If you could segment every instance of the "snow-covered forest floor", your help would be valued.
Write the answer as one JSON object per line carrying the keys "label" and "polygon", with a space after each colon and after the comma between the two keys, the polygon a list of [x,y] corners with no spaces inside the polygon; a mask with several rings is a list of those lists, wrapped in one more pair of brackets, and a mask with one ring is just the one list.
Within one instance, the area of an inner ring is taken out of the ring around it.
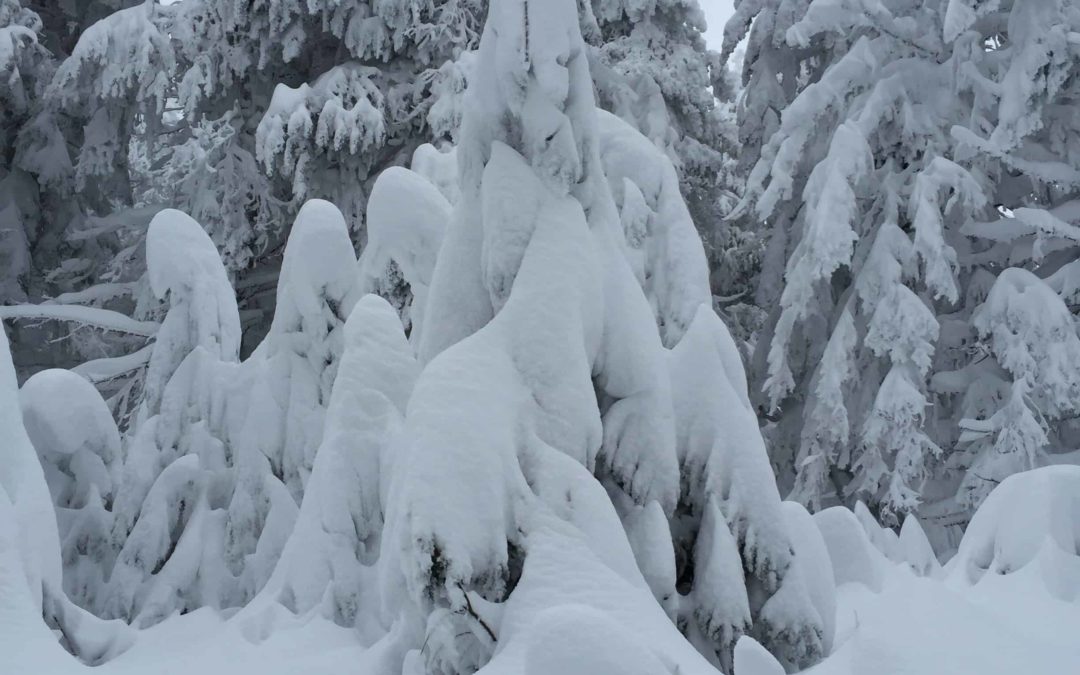
{"label": "snow-covered forest floor", "polygon": [[[1054,469],[1038,471],[1008,502],[993,505],[997,512],[980,524],[995,531],[978,533],[992,538],[1002,566],[1015,571],[972,576],[974,552],[943,570],[918,547],[886,546],[895,559],[890,560],[878,550],[850,512],[833,512],[830,541],[846,560],[836,567],[836,629],[833,653],[805,672],[817,675],[968,673],[975,675],[1013,675],[1017,672],[1062,675],[1074,672],[1080,658],[1076,631],[1080,623],[1080,558],[1027,519],[1039,512],[1024,505],[1044,500],[1051,508],[1072,500],[1075,519],[1080,472]],[[67,654],[41,626],[5,622],[0,647],[6,659],[4,672],[62,674],[94,672],[129,675],[202,673],[212,675],[240,672],[275,675],[381,672],[382,645],[360,645],[354,632],[334,624],[315,612],[298,617],[282,610],[253,613],[242,611],[231,618],[206,607],[139,632],[128,651],[99,668],[89,669]],[[752,675],[779,675],[779,666],[747,645],[745,654],[736,653],[736,672]],[[589,644],[600,663],[619,664],[623,656],[592,640]],[[651,626],[626,615],[629,631],[647,634]],[[594,670],[587,668],[556,671],[567,675],[636,671]],[[534,670],[520,664],[497,673],[557,672]],[[1066,519],[1058,519],[1058,536],[1069,536]],[[558,579],[551,579],[551,595],[562,595]],[[1055,477],[1060,480],[1056,497],[1049,497]],[[972,541],[970,547],[991,543]]]}
{"label": "snow-covered forest floor", "polygon": [[738,0],[713,52],[697,0],[0,0],[0,675],[199,673],[414,675],[1080,674],[1080,5],[1063,0]]}

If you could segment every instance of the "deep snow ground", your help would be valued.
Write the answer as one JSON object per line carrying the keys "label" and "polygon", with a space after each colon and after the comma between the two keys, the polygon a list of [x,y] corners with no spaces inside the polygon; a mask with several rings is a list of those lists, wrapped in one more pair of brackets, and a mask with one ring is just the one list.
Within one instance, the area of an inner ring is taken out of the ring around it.
{"label": "deep snow ground", "polygon": [[[1065,556],[1046,545],[1037,557],[1017,572],[1002,575],[986,574],[976,585],[968,585],[954,569],[939,579],[917,577],[905,564],[883,563],[881,592],[875,592],[859,582],[844,583],[837,589],[838,600],[836,640],[833,655],[805,673],[812,675],[1072,675],[1080,671],[1080,587],[1061,582],[1080,578],[1061,571],[1080,563],[1080,559]],[[378,672],[379,649],[364,649],[350,632],[314,615],[296,618],[281,610],[267,640],[258,643],[245,638],[244,622],[225,619],[207,608],[174,618],[141,632],[133,648],[95,671],[103,675],[191,674],[214,675],[239,672],[272,675],[361,673]],[[66,655],[57,645],[43,651],[43,641],[20,641],[26,651],[16,650],[12,669],[0,668],[4,673],[46,675],[87,672],[87,668]]]}

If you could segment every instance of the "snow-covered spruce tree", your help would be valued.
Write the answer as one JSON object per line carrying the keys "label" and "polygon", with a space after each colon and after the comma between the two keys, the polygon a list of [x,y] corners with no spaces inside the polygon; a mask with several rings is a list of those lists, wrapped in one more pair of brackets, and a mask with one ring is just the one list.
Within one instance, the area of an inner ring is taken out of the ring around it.
{"label": "snow-covered spruce tree", "polygon": [[357,303],[344,327],[344,348],[326,415],[326,426],[296,522],[271,577],[256,599],[242,611],[241,620],[251,617],[257,626],[262,612],[273,611],[278,603],[294,613],[303,614],[317,607],[319,613],[341,625],[355,627],[365,642],[378,640],[379,597],[373,564],[379,557],[389,475],[393,475],[393,448],[419,368],[396,311],[379,296],[368,294]]}
{"label": "snow-covered spruce tree", "polygon": [[[493,4],[466,97],[458,149],[460,194],[434,270],[419,348],[423,368],[411,397],[400,440],[395,444],[379,562],[384,627],[401,617],[418,632],[414,639],[430,672],[472,672],[492,657],[504,664],[523,657],[548,621],[576,621],[561,604],[582,599],[557,580],[573,566],[590,571],[580,582],[600,589],[586,600],[603,615],[626,619],[625,631],[685,670],[699,668],[669,636],[673,627],[661,609],[679,612],[669,522],[680,499],[671,395],[657,315],[673,342],[686,330],[685,303],[708,292],[703,253],[673,184],[674,171],[661,152],[620,121],[598,115],[573,5],[505,0]],[[775,529],[728,500],[719,478],[709,483],[714,515],[699,538],[700,522],[686,519],[691,540],[726,537],[728,578],[709,578],[741,595],[750,622],[791,665],[808,663],[822,654],[819,621],[800,583],[786,578],[792,555],[770,481],[755,499],[774,500]],[[708,449],[716,476],[770,479],[759,435],[755,446]],[[609,157],[639,160],[617,176],[624,188],[617,207],[605,174],[603,125],[609,125]],[[733,372],[743,375],[731,337],[720,351],[711,337],[702,359],[717,365],[734,358]],[[658,274],[644,284],[657,303],[655,316],[629,262],[632,258]],[[632,620],[606,593],[617,586],[639,610]],[[724,649],[718,629],[699,642],[714,661]],[[743,565],[756,570],[753,599],[743,588]],[[716,596],[701,598],[699,606],[721,615]],[[639,252],[628,251],[627,236],[637,231]],[[634,141],[618,154],[620,135]],[[676,262],[692,268],[673,276]],[[709,371],[726,378],[723,365]]]}
{"label": "snow-covered spruce tree", "polygon": [[[755,14],[787,17],[786,43],[770,46],[787,63],[798,62],[812,45],[826,45],[813,58],[812,79],[797,78],[774,134],[745,121],[744,128],[762,147],[740,210],[768,222],[774,232],[762,284],[779,261],[786,260],[785,283],[762,346],[761,378],[771,407],[779,409],[772,456],[791,495],[814,507],[862,496],[892,524],[925,501],[948,497],[948,484],[929,483],[944,449],[973,437],[960,429],[998,433],[997,451],[1016,459],[989,460],[996,472],[1029,465],[1042,428],[1048,448],[1067,447],[1077,409],[1075,362],[1049,379],[1037,359],[1014,360],[1015,347],[1049,353],[1074,350],[1075,325],[1064,303],[1076,289],[1066,281],[1080,241],[1075,223],[1078,177],[1077,121],[1063,111],[1077,96],[1075,47],[1066,36],[1079,19],[1066,5],[996,4],[948,0],[914,5],[899,3],[747,3],[733,22]],[[1037,297],[1044,308],[1032,330],[1002,329],[1004,297]],[[977,450],[955,455],[951,465],[963,475],[962,502],[978,502]],[[748,102],[768,97],[778,81],[748,51]],[[937,508],[955,511],[948,498]],[[754,87],[754,68],[764,76]],[[984,476],[991,486],[1001,475]]]}
{"label": "snow-covered spruce tree", "polygon": [[232,422],[227,433],[235,453],[231,460],[235,469],[235,487],[229,504],[225,554],[234,574],[243,574],[238,596],[230,599],[230,604],[243,604],[269,577],[294,523],[323,433],[324,416],[343,351],[343,326],[356,301],[356,262],[344,217],[333,205],[321,200],[311,200],[302,207],[291,229],[279,278],[275,315],[268,336],[243,365],[242,385],[247,407],[241,422]]}
{"label": "snow-covered spruce tree", "polygon": [[711,242],[711,234],[720,227],[725,192],[736,191],[737,179],[731,169],[735,151],[730,124],[715,100],[733,95],[718,55],[708,50],[703,37],[706,21],[697,1],[671,0],[643,3],[630,0],[591,0],[580,3],[584,10],[582,20],[584,37],[595,49],[592,70],[601,106],[629,122],[670,156],[679,171],[682,191],[703,237]]}
{"label": "snow-covered spruce tree", "polygon": [[682,498],[672,526],[677,556],[679,590],[688,596],[683,619],[689,637],[701,649],[715,653],[726,672],[731,670],[733,649],[740,636],[749,634],[766,646],[790,670],[802,669],[822,658],[827,650],[826,627],[833,617],[821,615],[808,594],[804,575],[794,573],[794,551],[762,438],[747,394],[746,379],[737,347],[723,323],[708,306],[701,306],[688,332],[668,355],[678,432],[677,442],[682,472]]}
{"label": "snow-covered spruce tree", "polygon": [[114,534],[122,544],[102,604],[96,609],[100,614],[150,624],[177,610],[220,605],[230,588],[222,548],[225,524],[223,508],[231,487],[226,470],[233,451],[226,446],[225,421],[237,415],[227,404],[239,365],[240,327],[235,298],[216,248],[201,226],[183,213],[167,209],[154,216],[146,237],[147,270],[154,294],[170,305],[156,338],[147,371],[144,395],[126,445],[121,490],[114,504]]}

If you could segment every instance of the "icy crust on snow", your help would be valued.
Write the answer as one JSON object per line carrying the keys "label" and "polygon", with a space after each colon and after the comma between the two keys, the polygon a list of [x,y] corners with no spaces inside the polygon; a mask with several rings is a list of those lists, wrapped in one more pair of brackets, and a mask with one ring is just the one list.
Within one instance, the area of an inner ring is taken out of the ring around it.
{"label": "icy crust on snow", "polygon": [[972,518],[956,554],[946,567],[951,576],[974,584],[989,576],[1015,573],[1032,565],[1051,595],[1067,602],[1075,602],[1080,596],[1080,466],[1056,465],[1016,474],[1004,480],[986,499]]}
{"label": "icy crust on snow", "polygon": [[619,117],[598,108],[597,114],[601,160],[621,219],[630,259],[638,262],[634,266],[635,274],[653,308],[664,345],[673,347],[689,327],[700,305],[711,305],[712,301],[704,248],[679,189],[679,179],[671,160],[647,138]]}

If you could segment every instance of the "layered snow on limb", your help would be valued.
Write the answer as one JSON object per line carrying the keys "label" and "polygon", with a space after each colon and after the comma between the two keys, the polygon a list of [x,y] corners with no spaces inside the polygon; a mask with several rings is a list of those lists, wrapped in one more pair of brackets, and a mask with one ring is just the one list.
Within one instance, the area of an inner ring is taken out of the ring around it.
{"label": "layered snow on limb", "polygon": [[367,570],[378,558],[389,479],[393,474],[392,446],[399,433],[407,402],[419,369],[395,311],[380,297],[368,294],[358,302],[346,321],[344,350],[327,412],[325,430],[298,517],[269,583],[241,616],[257,616],[267,601],[281,603],[294,613],[304,613],[317,606],[323,616],[343,626],[359,625],[358,612],[377,617],[378,603],[374,574]]}
{"label": "layered snow on limb", "polygon": [[[361,289],[390,297],[394,304],[402,304],[398,309],[410,330],[410,340],[417,345],[421,339],[423,318],[436,261],[445,230],[451,218],[452,207],[436,185],[419,173],[400,167],[391,167],[380,174],[373,185],[367,204],[367,242],[360,259]],[[395,287],[401,282],[396,276],[403,277],[412,299],[394,297],[400,293]]]}
{"label": "layered snow on limb", "polygon": [[[722,322],[708,306],[701,306],[690,328],[670,354],[669,365],[677,427],[677,444],[682,474],[683,527],[673,528],[684,533],[676,542],[677,549],[687,552],[682,573],[692,586],[692,612],[722,663],[730,665],[735,642],[743,630],[721,630],[721,626],[737,628],[745,624],[739,605],[706,598],[697,586],[706,583],[714,563],[709,564],[708,548],[696,547],[689,553],[693,538],[709,537],[714,542],[733,536],[741,564],[733,570],[744,578],[727,579],[708,585],[745,585],[751,615],[748,630],[790,666],[807,666],[823,657],[825,625],[805,584],[817,584],[817,575],[791,574],[795,555],[757,421],[745,394],[745,378],[735,345]],[[714,501],[724,518],[709,518],[707,511]],[[724,616],[725,607],[739,613]],[[731,533],[702,531],[706,527]]]}
{"label": "layered snow on limb", "polygon": [[382,144],[387,133],[382,107],[382,95],[372,78],[379,76],[378,69],[355,62],[347,62],[331,68],[309,84],[303,83],[295,89],[283,83],[277,84],[255,134],[256,157],[270,176],[278,169],[285,177],[291,177],[294,197],[301,200],[307,197],[309,186],[306,171],[309,163],[328,155],[358,155]]}
{"label": "layered snow on limb", "polygon": [[653,308],[664,344],[669,347],[674,346],[686,331],[701,303],[711,305],[712,299],[704,248],[679,189],[679,179],[671,160],[648,139],[620,118],[599,109],[597,113],[601,160],[618,209],[630,258],[640,257],[641,261],[635,272]]}
{"label": "layered snow on limb", "polygon": [[92,384],[68,370],[52,369],[35,373],[21,388],[19,397],[24,424],[41,462],[57,514],[64,566],[63,585],[65,592],[81,607],[96,607],[100,593],[111,570],[117,551],[112,535],[113,517],[110,509],[120,488],[121,444],[119,432],[106,404]]}

